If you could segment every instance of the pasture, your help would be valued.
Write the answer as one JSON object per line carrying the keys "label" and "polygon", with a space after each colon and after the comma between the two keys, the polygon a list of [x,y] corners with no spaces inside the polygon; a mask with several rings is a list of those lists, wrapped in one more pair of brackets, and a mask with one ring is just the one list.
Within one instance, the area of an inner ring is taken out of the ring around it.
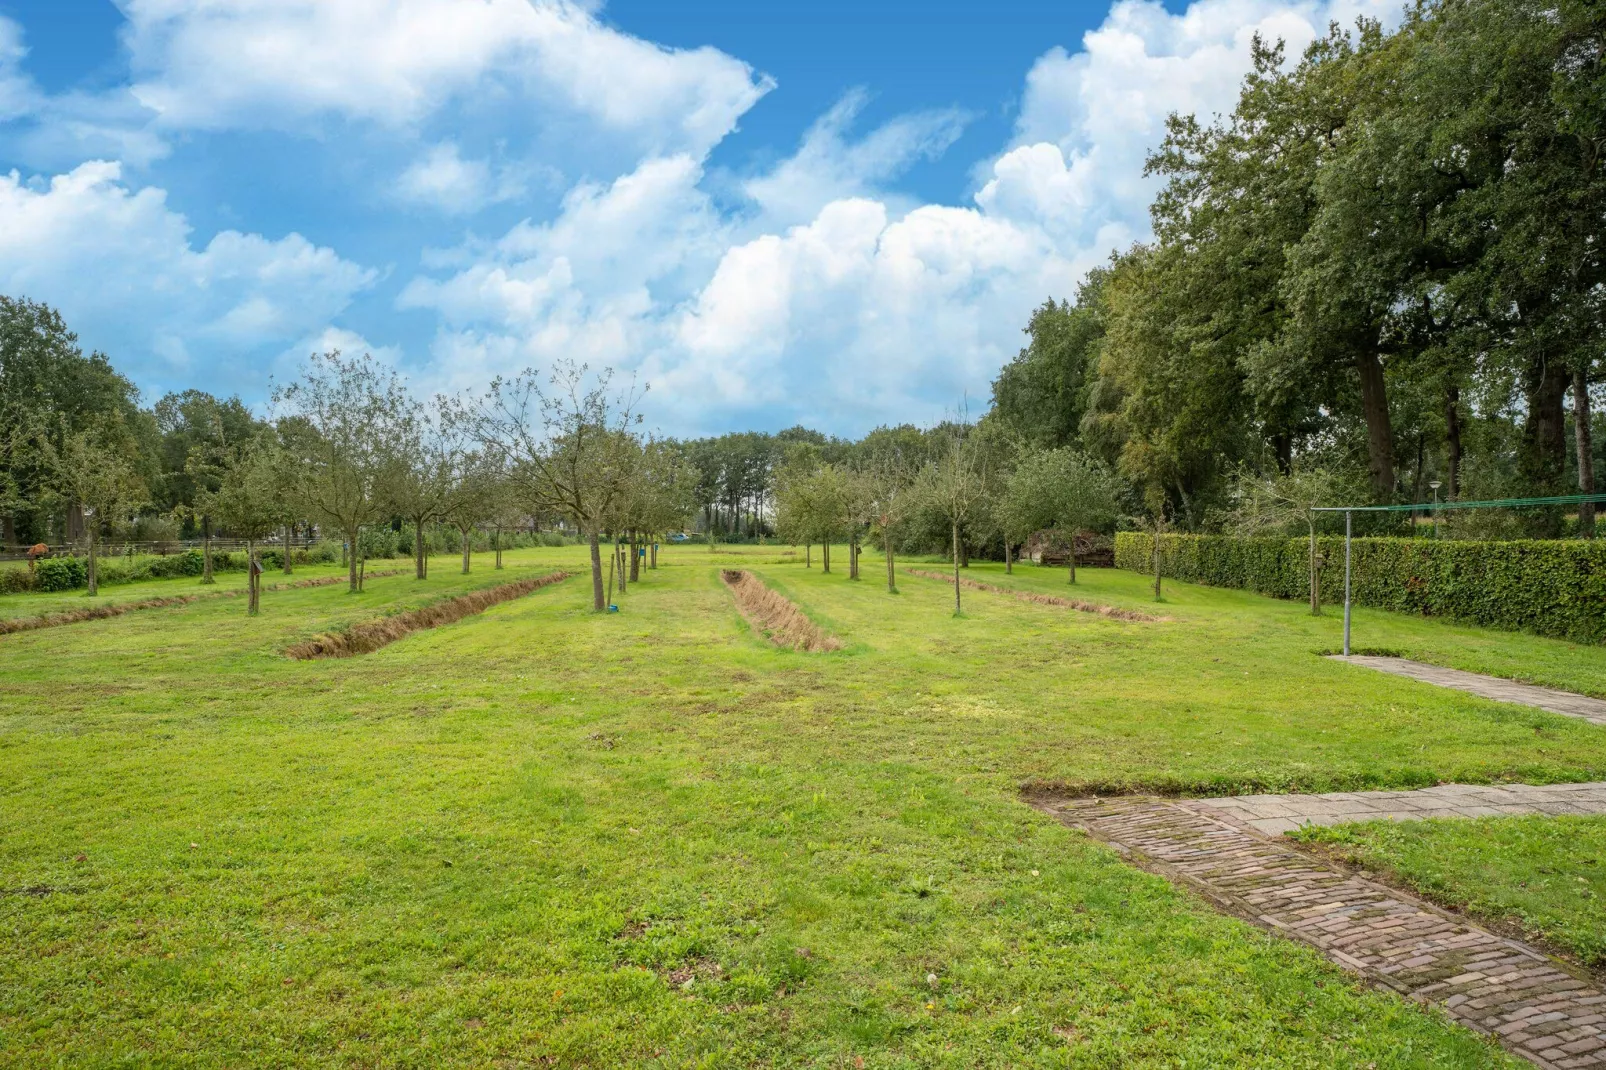
{"label": "pasture", "polygon": [[[967,576],[1001,587],[1165,615],[1165,621],[1124,620],[967,588],[960,617],[944,582],[904,574],[891,595],[871,554],[857,583],[785,547],[671,547],[610,614],[591,614],[582,548],[517,550],[500,573],[483,554],[468,577],[439,557],[428,581],[383,575],[352,596],[340,585],[269,591],[255,620],[239,598],[216,598],[0,637],[0,1057],[5,1066],[954,1066],[1516,1066],[1499,1048],[1433,1012],[1361,985],[1308,949],[1226,917],[1031,807],[1033,790],[1230,793],[1606,779],[1606,730],[1329,661],[1341,620],[1247,593],[1171,584],[1157,607],[1143,575],[1086,569],[1070,593],[1062,571],[975,563]],[[1606,650],[1360,610],[1356,645],[1606,696]],[[559,568],[577,576],[360,656],[296,662],[283,651],[334,630]],[[740,614],[721,572],[748,570],[843,644],[823,654],[777,648]],[[0,617],[59,611],[83,596],[0,597]],[[117,600],[198,592],[190,580],[112,588]],[[337,571],[299,568],[295,581]]]}

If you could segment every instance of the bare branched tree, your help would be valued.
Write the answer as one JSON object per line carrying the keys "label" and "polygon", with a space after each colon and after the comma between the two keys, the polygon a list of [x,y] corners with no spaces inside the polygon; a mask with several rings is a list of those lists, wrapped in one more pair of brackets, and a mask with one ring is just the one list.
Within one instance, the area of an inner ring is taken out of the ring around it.
{"label": "bare branched tree", "polygon": [[629,491],[640,449],[636,428],[642,421],[635,409],[643,392],[634,386],[614,393],[610,370],[592,376],[586,366],[560,361],[546,377],[530,369],[511,380],[496,379],[485,397],[468,412],[480,441],[502,450],[508,459],[509,479],[531,512],[557,514],[570,519],[587,540],[591,560],[594,610],[606,610],[600,543],[606,524]]}

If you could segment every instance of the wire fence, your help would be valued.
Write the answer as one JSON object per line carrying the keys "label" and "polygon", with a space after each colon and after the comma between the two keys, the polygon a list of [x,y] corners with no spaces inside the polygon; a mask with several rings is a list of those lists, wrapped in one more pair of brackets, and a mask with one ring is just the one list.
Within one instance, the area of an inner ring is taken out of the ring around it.
{"label": "wire fence", "polygon": [[[1352,615],[1352,546],[1355,514],[1424,513],[1434,517],[1434,535],[1437,535],[1437,516],[1441,513],[1463,511],[1504,511],[1540,509],[1559,510],[1591,504],[1597,506],[1606,502],[1606,492],[1559,496],[1499,499],[1476,501],[1453,500],[1399,505],[1339,506],[1312,508],[1311,513],[1343,514],[1345,525],[1343,656],[1351,655]],[[1317,557],[1315,532],[1311,536],[1311,561],[1314,569]]]}

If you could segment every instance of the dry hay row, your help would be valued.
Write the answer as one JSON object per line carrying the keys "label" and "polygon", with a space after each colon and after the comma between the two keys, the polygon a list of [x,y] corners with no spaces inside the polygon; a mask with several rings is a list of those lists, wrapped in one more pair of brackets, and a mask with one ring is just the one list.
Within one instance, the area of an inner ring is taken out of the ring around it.
{"label": "dry hay row", "polygon": [[292,646],[284,652],[288,657],[298,660],[347,657],[373,652],[416,631],[439,627],[482,612],[497,604],[524,596],[538,589],[569,578],[569,572],[557,571],[541,576],[505,584],[442,600],[415,610],[357,624],[342,632],[327,634]]}
{"label": "dry hay row", "polygon": [[[103,605],[60,613],[0,621],[0,635],[16,633],[120,616],[131,612],[185,605],[198,601],[242,596],[247,592],[243,589],[219,591],[151,599],[136,602]],[[272,591],[327,586],[349,582],[346,575],[316,578],[264,587],[264,591]],[[368,578],[377,578],[399,574],[404,570],[388,570],[368,573]]]}
{"label": "dry hay row", "polygon": [[808,652],[834,651],[843,648],[842,641],[816,625],[790,600],[768,587],[753,574],[739,570],[722,570],[722,579],[730,587],[737,605],[744,618],[761,631],[777,646]]}
{"label": "dry hay row", "polygon": [[[1100,615],[1114,619],[1145,622],[1163,622],[1171,619],[1137,611],[1055,596],[1011,589],[961,577],[958,581],[963,587],[1008,595],[1020,600],[1061,607]],[[951,584],[955,581],[950,575],[922,570],[906,568],[905,573]]]}

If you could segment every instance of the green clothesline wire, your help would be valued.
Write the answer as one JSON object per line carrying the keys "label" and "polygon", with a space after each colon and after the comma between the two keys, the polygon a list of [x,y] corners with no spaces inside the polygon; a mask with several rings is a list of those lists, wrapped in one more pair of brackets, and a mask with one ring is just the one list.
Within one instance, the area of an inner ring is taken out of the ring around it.
{"label": "green clothesline wire", "polygon": [[1454,509],[1499,508],[1578,505],[1593,502],[1606,502],[1606,492],[1549,497],[1507,499],[1483,501],[1448,501],[1402,505],[1349,506],[1335,507],[1315,507],[1310,511],[1317,512],[1348,513],[1355,512],[1409,512]]}

